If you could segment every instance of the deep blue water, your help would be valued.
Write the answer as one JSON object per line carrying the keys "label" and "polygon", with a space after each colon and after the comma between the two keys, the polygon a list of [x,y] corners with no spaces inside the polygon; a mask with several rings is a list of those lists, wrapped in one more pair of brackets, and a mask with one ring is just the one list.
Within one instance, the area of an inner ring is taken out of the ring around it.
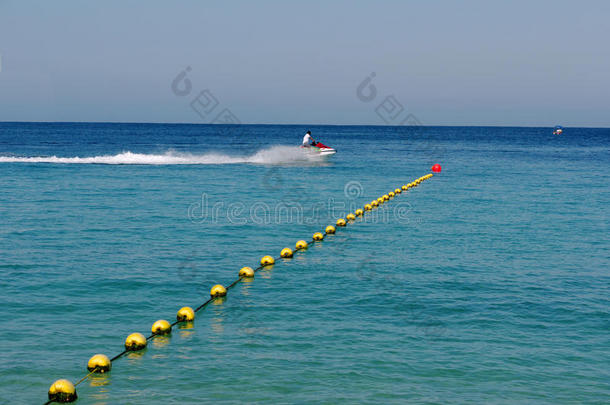
{"label": "deep blue water", "polygon": [[0,123],[0,316],[3,320],[0,378],[0,403],[44,403],[50,383],[62,377],[75,382],[85,375],[87,359],[95,353],[118,354],[128,333],[147,333],[156,319],[173,320],[179,307],[204,303],[213,284],[233,282],[241,266],[256,267],[261,255],[275,255],[366,203],[429,172],[433,163],[443,164],[443,172],[320,242],[229,290],[228,297],[200,311],[192,329],[175,329],[170,338],[154,338],[145,351],[117,359],[110,374],[95,375],[78,386],[79,404],[240,402],[325,403],[607,403],[610,398],[610,223],[610,129],[566,128],[560,137],[547,128],[312,126],[313,137],[340,151],[329,162],[307,161],[297,148],[306,126],[231,126],[137,124]]}

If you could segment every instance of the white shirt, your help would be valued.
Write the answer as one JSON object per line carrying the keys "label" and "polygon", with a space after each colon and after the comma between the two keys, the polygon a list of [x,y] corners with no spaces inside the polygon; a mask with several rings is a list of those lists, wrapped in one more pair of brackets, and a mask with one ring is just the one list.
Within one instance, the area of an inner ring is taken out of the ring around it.
{"label": "white shirt", "polygon": [[303,139],[303,145],[309,145],[313,139],[310,135],[311,134],[305,134],[304,138]]}

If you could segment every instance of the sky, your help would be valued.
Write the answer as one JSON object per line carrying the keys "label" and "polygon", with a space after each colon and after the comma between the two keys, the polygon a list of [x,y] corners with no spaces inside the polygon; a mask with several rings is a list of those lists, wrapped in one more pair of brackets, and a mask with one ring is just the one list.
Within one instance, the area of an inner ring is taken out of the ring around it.
{"label": "sky", "polygon": [[409,119],[425,125],[477,125],[610,127],[610,1],[517,0],[513,1],[314,1],[234,1],[78,0],[44,1],[0,0],[0,121],[178,122],[189,123],[237,122],[256,124],[295,124],[398,125]]}

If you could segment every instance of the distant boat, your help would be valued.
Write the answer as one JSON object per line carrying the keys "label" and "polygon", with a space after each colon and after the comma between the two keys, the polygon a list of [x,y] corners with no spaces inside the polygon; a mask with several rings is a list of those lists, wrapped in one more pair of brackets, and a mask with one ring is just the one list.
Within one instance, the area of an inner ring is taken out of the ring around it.
{"label": "distant boat", "polygon": [[562,134],[563,130],[564,129],[560,126],[556,126],[554,129],[553,133],[554,135],[558,135]]}

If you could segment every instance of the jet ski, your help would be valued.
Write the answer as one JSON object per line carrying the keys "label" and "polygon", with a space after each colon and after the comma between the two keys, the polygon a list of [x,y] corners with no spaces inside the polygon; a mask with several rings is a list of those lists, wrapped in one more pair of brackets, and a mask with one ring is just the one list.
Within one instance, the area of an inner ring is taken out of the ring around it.
{"label": "jet ski", "polygon": [[338,152],[333,148],[323,144],[320,142],[314,142],[311,146],[307,147],[305,146],[301,146],[305,152],[311,155],[318,156],[330,156]]}

